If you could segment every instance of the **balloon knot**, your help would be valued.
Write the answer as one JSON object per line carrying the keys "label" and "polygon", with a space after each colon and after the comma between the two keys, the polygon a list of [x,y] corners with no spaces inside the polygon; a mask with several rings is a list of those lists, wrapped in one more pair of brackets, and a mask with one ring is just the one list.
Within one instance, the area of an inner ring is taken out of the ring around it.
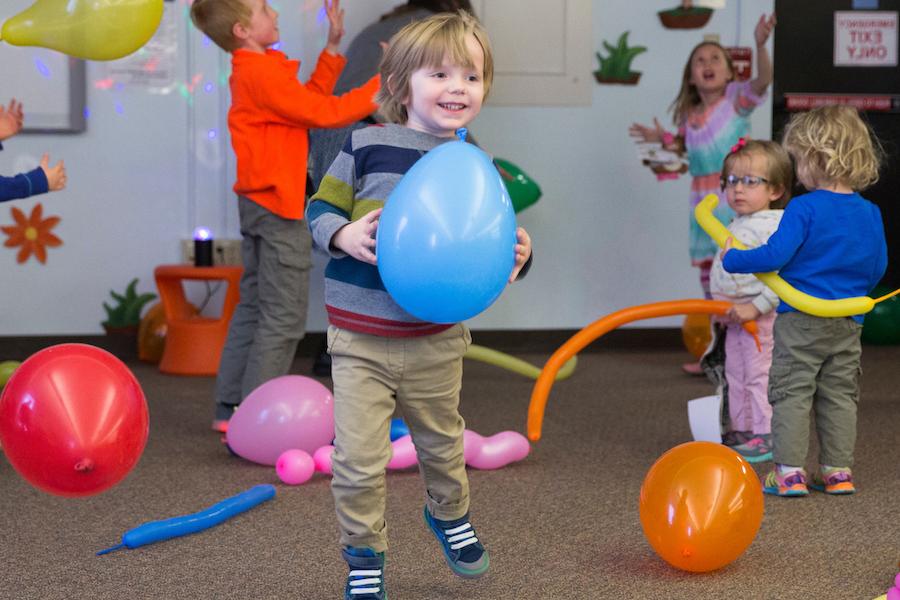
{"label": "balloon knot", "polygon": [[455,133],[459,139],[459,140],[464,142],[466,141],[467,133],[467,128],[458,128]]}
{"label": "balloon knot", "polygon": [[75,464],[74,469],[79,472],[89,472],[93,470],[95,466],[93,460],[89,459],[82,459]]}

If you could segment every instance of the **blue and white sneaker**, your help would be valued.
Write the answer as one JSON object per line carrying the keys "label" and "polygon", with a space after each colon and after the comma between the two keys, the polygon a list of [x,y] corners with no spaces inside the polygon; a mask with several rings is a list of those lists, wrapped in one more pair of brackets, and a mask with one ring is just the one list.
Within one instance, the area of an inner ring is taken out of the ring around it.
{"label": "blue and white sneaker", "polygon": [[489,553],[478,539],[470,522],[468,513],[459,519],[448,521],[438,520],[431,515],[426,505],[424,512],[424,518],[426,523],[441,544],[446,561],[453,572],[460,577],[471,579],[479,578],[485,574],[489,567]]}
{"label": "blue and white sneaker", "polygon": [[342,556],[349,566],[350,570],[345,588],[345,600],[387,600],[388,596],[384,584],[383,574],[384,568],[384,553],[377,553],[370,548],[348,547],[342,550]]}

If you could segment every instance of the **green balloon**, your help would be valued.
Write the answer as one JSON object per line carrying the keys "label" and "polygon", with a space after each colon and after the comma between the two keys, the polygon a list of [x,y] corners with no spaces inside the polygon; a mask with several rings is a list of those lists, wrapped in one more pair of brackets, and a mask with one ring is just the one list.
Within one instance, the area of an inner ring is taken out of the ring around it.
{"label": "green balloon", "polygon": [[503,180],[511,199],[515,213],[517,213],[538,201],[542,194],[541,190],[537,183],[534,181],[517,166],[510,162],[503,159],[495,158],[493,161],[513,178],[508,180],[504,175]]}
{"label": "green balloon", "polygon": [[[876,304],[872,310],[865,315],[862,337],[863,342],[876,345],[893,345],[900,344],[900,298],[895,296]],[[869,295],[875,299],[891,292],[891,288],[879,285]]]}
{"label": "green balloon", "polygon": [[22,364],[18,361],[4,361],[0,363],[0,390],[4,387],[14,371]]}

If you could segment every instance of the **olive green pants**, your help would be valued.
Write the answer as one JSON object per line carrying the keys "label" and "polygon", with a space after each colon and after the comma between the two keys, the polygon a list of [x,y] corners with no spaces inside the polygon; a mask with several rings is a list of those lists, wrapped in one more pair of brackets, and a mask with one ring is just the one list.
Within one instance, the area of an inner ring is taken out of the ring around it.
{"label": "olive green pants", "polygon": [[468,512],[469,492],[463,449],[464,422],[458,411],[463,358],[472,340],[465,325],[458,324],[441,333],[421,337],[393,338],[369,335],[328,327],[328,346],[332,359],[332,376],[334,384],[335,446],[332,463],[333,473],[332,490],[343,546],[368,547],[382,553],[387,547],[385,468],[392,456],[390,437],[390,422],[398,403],[412,437],[426,489],[426,503],[436,519],[449,520],[460,518]]}
{"label": "olive green pants", "polygon": [[772,408],[773,459],[775,463],[804,467],[808,452],[811,409],[815,411],[815,424],[820,446],[819,463],[839,467],[852,467],[856,437],[861,348],[860,338],[862,325],[850,318],[823,318],[797,312],[780,313],[775,320],[773,358],[769,376],[768,398]]}

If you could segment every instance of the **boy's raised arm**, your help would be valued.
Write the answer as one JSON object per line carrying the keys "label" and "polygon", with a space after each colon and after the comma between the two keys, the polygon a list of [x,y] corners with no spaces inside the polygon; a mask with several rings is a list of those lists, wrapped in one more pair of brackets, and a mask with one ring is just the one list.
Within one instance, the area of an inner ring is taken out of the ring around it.
{"label": "boy's raised arm", "polygon": [[340,96],[336,96],[317,93],[298,81],[288,86],[263,74],[255,79],[253,92],[260,107],[271,112],[273,117],[281,120],[286,124],[292,124],[310,128],[331,128],[342,127],[362,119],[376,111],[378,107],[373,100],[380,86],[380,77],[376,75],[365,84]]}

